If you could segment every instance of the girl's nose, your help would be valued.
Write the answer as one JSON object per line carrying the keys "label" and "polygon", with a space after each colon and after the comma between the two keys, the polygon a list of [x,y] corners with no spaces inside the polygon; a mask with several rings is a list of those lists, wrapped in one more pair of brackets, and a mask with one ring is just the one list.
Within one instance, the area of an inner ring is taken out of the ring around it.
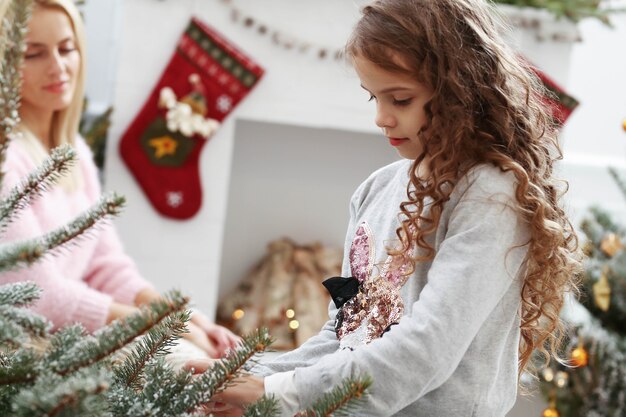
{"label": "girl's nose", "polygon": [[375,120],[375,124],[382,129],[387,128],[391,128],[395,127],[396,121],[394,116],[388,112],[384,111],[380,106],[377,110]]}
{"label": "girl's nose", "polygon": [[376,125],[382,129],[391,127],[395,127],[395,123],[396,123],[395,119],[391,114],[382,112],[383,111],[377,111],[376,113],[376,117],[375,121]]}

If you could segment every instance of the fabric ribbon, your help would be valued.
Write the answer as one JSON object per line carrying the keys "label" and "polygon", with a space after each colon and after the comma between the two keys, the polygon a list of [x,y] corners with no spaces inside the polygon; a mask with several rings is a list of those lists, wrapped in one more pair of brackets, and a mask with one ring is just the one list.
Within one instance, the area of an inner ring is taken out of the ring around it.
{"label": "fabric ribbon", "polygon": [[357,294],[359,290],[360,284],[359,280],[353,277],[346,278],[342,277],[333,277],[321,282],[330,294],[337,308],[341,308],[343,305]]}

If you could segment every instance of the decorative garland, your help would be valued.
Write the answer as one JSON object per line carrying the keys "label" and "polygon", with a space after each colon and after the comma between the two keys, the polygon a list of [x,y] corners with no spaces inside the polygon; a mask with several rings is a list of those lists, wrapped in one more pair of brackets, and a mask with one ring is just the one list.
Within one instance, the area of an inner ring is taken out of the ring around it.
{"label": "decorative garland", "polygon": [[[241,24],[261,36],[270,38],[273,44],[283,49],[296,51],[304,55],[311,54],[321,60],[329,59],[337,61],[343,59],[343,50],[321,46],[275,29],[251,15],[244,12],[234,4],[234,0],[221,0],[222,3],[231,9],[231,19],[234,23]],[[564,43],[580,42],[582,40],[577,26],[573,26],[571,31],[546,32],[545,27],[547,21],[553,22],[555,18],[543,10],[510,6],[500,4],[498,7],[512,26],[534,32],[536,40],[540,42],[549,41]]]}
{"label": "decorative garland", "polygon": [[221,0],[222,3],[228,6],[231,10],[231,20],[235,23],[240,23],[245,27],[254,31],[261,36],[269,37],[273,44],[283,49],[296,51],[304,55],[311,54],[321,60],[328,59],[338,61],[343,58],[343,49],[326,47],[314,44],[314,43],[302,40],[294,36],[287,34],[275,29],[251,16],[235,6],[233,0]]}

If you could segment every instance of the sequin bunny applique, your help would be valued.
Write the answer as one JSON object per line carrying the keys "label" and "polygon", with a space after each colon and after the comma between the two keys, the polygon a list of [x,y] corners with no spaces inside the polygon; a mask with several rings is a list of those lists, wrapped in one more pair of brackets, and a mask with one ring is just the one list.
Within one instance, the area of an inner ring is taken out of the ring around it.
{"label": "sequin bunny applique", "polygon": [[370,228],[365,221],[358,228],[351,246],[349,257],[352,275],[359,283],[358,292],[341,306],[336,320],[335,329],[341,348],[353,349],[359,346],[367,344],[373,340],[382,336],[393,325],[398,323],[404,312],[404,304],[399,291],[407,280],[403,273],[406,267],[406,262],[399,262],[401,258],[389,256],[383,265],[378,276],[373,276],[375,257],[375,241]]}

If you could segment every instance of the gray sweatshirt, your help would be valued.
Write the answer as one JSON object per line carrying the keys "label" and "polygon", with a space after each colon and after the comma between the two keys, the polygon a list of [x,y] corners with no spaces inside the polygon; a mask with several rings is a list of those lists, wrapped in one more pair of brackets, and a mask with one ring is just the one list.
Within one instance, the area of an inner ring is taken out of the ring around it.
{"label": "gray sweatshirt", "polygon": [[372,294],[361,297],[364,313],[344,306],[344,316],[338,333],[335,328],[338,310],[332,301],[329,306],[329,320],[318,334],[297,349],[256,367],[252,371],[266,377],[266,392],[275,394],[279,399],[292,398],[302,409],[349,377],[368,375],[374,379],[368,395],[360,401],[352,415],[364,416],[479,417],[502,417],[512,408],[516,398],[520,331],[520,295],[530,228],[515,210],[515,180],[513,175],[490,165],[481,165],[473,169],[457,184],[444,208],[439,225],[428,241],[437,253],[432,261],[417,263],[415,272],[405,281],[398,271],[403,266],[388,258],[385,246],[397,240],[399,204],[405,200],[411,161],[402,160],[375,171],[357,190],[351,199],[350,218],[345,247],[343,277],[357,277],[363,283],[379,283],[373,286],[362,285]]}

